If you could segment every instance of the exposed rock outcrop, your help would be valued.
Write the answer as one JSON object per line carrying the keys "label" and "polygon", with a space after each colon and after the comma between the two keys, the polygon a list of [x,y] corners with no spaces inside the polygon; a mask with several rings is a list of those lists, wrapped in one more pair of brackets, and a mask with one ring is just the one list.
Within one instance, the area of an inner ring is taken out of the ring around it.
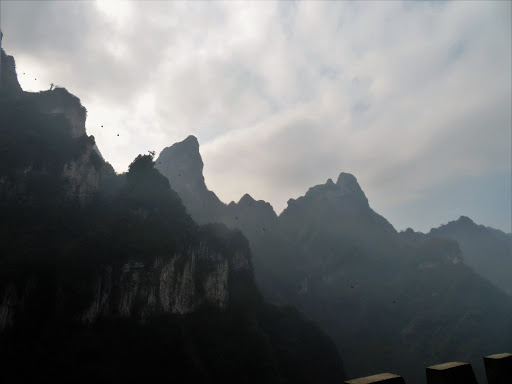
{"label": "exposed rock outcrop", "polygon": [[[93,277],[87,275],[82,282],[74,283],[89,286],[88,291],[92,298],[87,306],[79,310],[77,315],[83,323],[92,323],[102,316],[119,316],[125,318],[135,318],[146,322],[153,314],[166,313],[184,315],[192,312],[204,305],[209,305],[219,309],[225,309],[230,301],[230,293],[235,287],[230,283],[238,273],[251,273],[251,268],[249,250],[237,249],[231,258],[211,249],[204,243],[197,248],[191,248],[187,252],[166,257],[159,257],[149,261],[133,261],[122,264],[100,265]],[[21,291],[15,283],[6,283],[0,291],[0,332],[13,325],[17,315],[24,311],[26,302],[37,287],[35,280],[29,280]]]}
{"label": "exposed rock outcrop", "polygon": [[0,96],[5,95],[15,96],[22,93],[22,89],[17,78],[15,61],[13,57],[6,54],[2,48],[1,50],[1,54],[0,85]]}
{"label": "exposed rock outcrop", "polygon": [[[144,319],[155,313],[164,312],[175,314],[186,314],[192,312],[203,304],[209,304],[222,309],[228,305],[229,297],[229,280],[230,274],[239,272],[244,269],[249,270],[249,263],[241,265],[236,257],[231,260],[220,254],[211,250],[206,245],[202,245],[197,249],[191,249],[186,253],[167,258],[158,258],[151,263],[137,262],[126,263],[115,272],[111,266],[105,267],[96,280],[95,296],[92,305],[85,313],[84,319],[91,321],[101,315],[114,314],[119,314],[124,317],[137,317]],[[112,290],[119,290],[116,296],[120,298],[115,303],[111,298]],[[244,261],[249,261],[249,255],[242,251]],[[112,275],[120,275],[113,283]]]}
{"label": "exposed rock outcrop", "polygon": [[[81,143],[80,153],[75,153],[72,160],[66,160],[66,164],[58,164],[54,161],[49,165],[42,164],[40,159],[34,159],[21,169],[9,170],[11,174],[16,173],[15,177],[8,177],[0,174],[0,197],[7,197],[15,194],[20,197],[24,195],[26,188],[25,181],[35,168],[42,169],[47,168],[49,172],[54,172],[56,166],[62,166],[62,175],[67,182],[66,196],[71,199],[76,199],[83,203],[95,193],[97,192],[103,179],[116,175],[113,168],[103,160],[99,150],[94,142],[94,138],[87,136],[85,124],[87,115],[86,108],[81,104],[80,99],[61,87],[35,93],[23,91],[18,81],[14,58],[7,55],[2,49],[1,54],[2,65],[1,70],[0,95],[7,100],[15,100],[32,105],[41,113],[53,116],[63,115],[70,125],[67,135]],[[56,157],[61,156],[57,152]],[[38,164],[32,162],[37,160]]]}

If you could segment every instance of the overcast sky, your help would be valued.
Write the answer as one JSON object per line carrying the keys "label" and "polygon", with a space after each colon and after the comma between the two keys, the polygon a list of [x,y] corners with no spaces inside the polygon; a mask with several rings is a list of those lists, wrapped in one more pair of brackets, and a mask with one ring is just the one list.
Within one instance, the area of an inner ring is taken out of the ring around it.
{"label": "overcast sky", "polygon": [[285,208],[288,198],[302,196],[310,186],[322,183],[344,171],[355,175],[374,209],[400,230],[409,227],[423,231],[466,215],[476,222],[511,232],[512,61],[511,42],[512,9],[509,1],[405,2],[219,2],[199,2],[39,1],[35,2],[1,1],[1,23],[4,49],[16,59],[20,83],[25,90],[47,90],[52,82],[77,95],[88,110],[87,131],[94,136],[102,153],[118,172],[125,171],[137,154],[160,150],[193,134],[200,141],[206,184],[225,202],[238,201],[244,193],[271,202],[278,214]]}

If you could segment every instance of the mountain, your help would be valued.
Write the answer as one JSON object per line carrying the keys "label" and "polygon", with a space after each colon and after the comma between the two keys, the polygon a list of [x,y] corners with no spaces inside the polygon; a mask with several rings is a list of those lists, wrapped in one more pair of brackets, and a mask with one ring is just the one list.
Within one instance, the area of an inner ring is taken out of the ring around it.
{"label": "mountain", "polygon": [[[0,102],[0,231],[4,235],[0,257],[0,355],[3,378],[10,382],[24,382],[47,379],[52,382],[80,382],[103,381],[124,382],[165,380],[186,383],[244,382],[249,383],[338,383],[344,379],[343,367],[334,343],[314,323],[292,307],[279,307],[265,302],[255,283],[251,251],[247,240],[240,232],[219,224],[198,225],[188,214],[178,194],[156,168],[152,157],[138,155],[125,174],[117,175],[96,149],[93,137],[85,133],[86,111],[78,99],[62,88],[33,94],[13,89],[11,84],[1,89]],[[10,62],[2,51],[2,72]]]}
{"label": "mountain", "polygon": [[[334,340],[344,360],[348,376],[359,377],[387,371],[402,374],[408,383],[424,383],[424,366],[450,360],[471,361],[481,380],[484,374],[479,363],[482,355],[497,350],[505,350],[512,345],[512,299],[466,266],[463,248],[456,240],[418,233],[411,230],[398,233],[388,221],[372,209],[361,187],[353,175],[341,172],[335,184],[330,178],[326,183],[312,187],[301,198],[289,200],[287,208],[278,217],[269,204],[246,195],[237,203],[232,202],[214,218],[211,211],[201,213],[201,204],[184,200],[186,208],[197,216],[240,229],[248,239],[253,255],[256,282],[267,299],[275,303],[295,305],[320,324]],[[173,172],[173,162],[162,163],[164,177]],[[199,148],[195,145],[188,155],[200,160]],[[171,183],[179,192],[181,180],[176,178]],[[191,190],[190,195],[199,196],[199,192]],[[223,206],[217,198],[216,206]]]}
{"label": "mountain", "polygon": [[461,216],[458,220],[452,221],[445,225],[431,229],[427,236],[435,237],[449,238],[455,240],[459,243],[464,256],[464,262],[482,276],[487,279],[510,295],[512,295],[512,235],[493,228],[475,224],[469,217]]}
{"label": "mountain", "polygon": [[354,178],[341,174],[348,183],[331,182],[311,188],[305,196],[291,202],[279,218],[283,229],[305,256],[302,279],[304,288],[288,300],[320,323],[337,344],[349,374],[355,377],[385,371],[398,372],[409,382],[424,382],[423,366],[449,360],[472,361],[480,378],[484,374],[477,364],[482,354],[494,348],[505,349],[512,344],[512,300],[466,266],[459,244],[455,240],[429,237],[412,242],[403,240],[386,220],[372,210]]}
{"label": "mountain", "polygon": [[[155,163],[155,167],[170,181],[172,187],[180,196],[187,210],[195,221],[202,224],[218,222],[224,224],[230,228],[242,230],[246,237],[250,238],[250,246],[253,254],[261,255],[254,259],[255,277],[259,287],[263,290],[265,296],[285,305],[288,301],[277,299],[288,284],[281,284],[281,279],[274,275],[274,271],[279,271],[287,265],[293,270],[293,264],[289,264],[283,257],[265,257],[265,255],[273,255],[277,252],[285,256],[292,245],[288,243],[280,228],[277,215],[270,204],[262,200],[256,200],[247,193],[236,203],[231,201],[227,206],[211,191],[206,186],[203,174],[203,163],[199,150],[198,138],[190,136],[184,140],[162,150]],[[277,285],[276,289],[270,288]]]}
{"label": "mountain", "polygon": [[189,213],[195,221],[202,224],[214,221],[213,219],[221,215],[225,209],[225,205],[219,200],[215,194],[207,189],[202,172],[203,170],[203,163],[201,157],[196,155],[199,153],[199,144],[197,140],[194,136],[189,136],[183,141],[165,149],[161,152],[155,163],[155,168],[159,170],[170,182],[173,187],[182,199]]}

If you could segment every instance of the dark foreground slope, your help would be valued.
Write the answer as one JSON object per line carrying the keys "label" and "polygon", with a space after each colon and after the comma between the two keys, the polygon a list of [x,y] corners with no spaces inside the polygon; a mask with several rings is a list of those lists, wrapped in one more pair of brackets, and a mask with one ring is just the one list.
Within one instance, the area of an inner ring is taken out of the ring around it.
{"label": "dark foreground slope", "polygon": [[[482,381],[483,377],[481,355],[508,350],[512,344],[512,299],[469,268],[459,243],[453,239],[407,233],[398,234],[387,220],[372,210],[364,193],[353,175],[341,173],[338,179],[310,188],[305,195],[295,200],[291,199],[285,211],[278,217],[269,204],[246,195],[237,203],[224,204],[217,199],[214,206],[221,212],[214,220],[241,230],[248,239],[253,252],[256,280],[265,297],[272,302],[295,305],[320,324],[335,341],[342,356],[349,376],[358,377],[388,371],[402,374],[410,384],[425,382],[424,366],[454,360],[471,361]],[[158,165],[164,174],[176,183],[182,182],[172,164],[184,162],[182,154],[201,164],[197,141],[190,138],[163,151]],[[177,188],[178,192],[186,188],[191,199],[185,200],[186,209],[205,223],[212,214],[211,210],[201,211],[205,203],[200,197],[208,192],[202,174],[193,177],[202,180],[201,185],[189,183]],[[512,272],[505,269],[504,273],[512,280]],[[202,172],[202,167],[196,167],[194,172]]]}
{"label": "dark foreground slope", "polygon": [[342,365],[334,344],[310,321],[293,308],[278,307],[264,302],[254,282],[251,256],[247,241],[241,233],[219,225],[198,226],[190,217],[168,181],[155,168],[151,156],[139,156],[131,165],[128,173],[118,177],[95,150],[94,138],[85,135],[85,116],[74,98],[62,89],[33,95],[5,86],[0,93],[0,226],[3,240],[0,255],[0,357],[2,377],[7,382],[25,382],[47,379],[52,382],[109,382],[160,381],[187,383],[340,383],[344,377]]}

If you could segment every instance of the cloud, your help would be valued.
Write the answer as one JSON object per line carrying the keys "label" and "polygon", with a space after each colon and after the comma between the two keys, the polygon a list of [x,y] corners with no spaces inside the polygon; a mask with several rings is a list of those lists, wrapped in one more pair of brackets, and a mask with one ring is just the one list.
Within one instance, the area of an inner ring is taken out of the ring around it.
{"label": "cloud", "polygon": [[[80,97],[89,112],[87,130],[94,135],[104,156],[121,172],[138,153],[161,149],[194,133],[200,140],[207,184],[225,201],[237,200],[246,192],[271,202],[279,212],[290,198],[303,194],[309,187],[345,171],[354,173],[377,211],[392,212],[406,209],[395,217],[400,228],[408,216],[411,225],[425,228],[420,212],[435,211],[444,186],[458,179],[487,180],[490,173],[510,174],[511,152],[511,15],[509,2],[213,2],[209,3],[161,2],[3,2],[2,22],[5,48],[16,57],[18,67],[40,73],[41,83],[61,84]],[[37,89],[37,82],[26,78],[21,85]],[[473,199],[471,205],[487,203]]]}

